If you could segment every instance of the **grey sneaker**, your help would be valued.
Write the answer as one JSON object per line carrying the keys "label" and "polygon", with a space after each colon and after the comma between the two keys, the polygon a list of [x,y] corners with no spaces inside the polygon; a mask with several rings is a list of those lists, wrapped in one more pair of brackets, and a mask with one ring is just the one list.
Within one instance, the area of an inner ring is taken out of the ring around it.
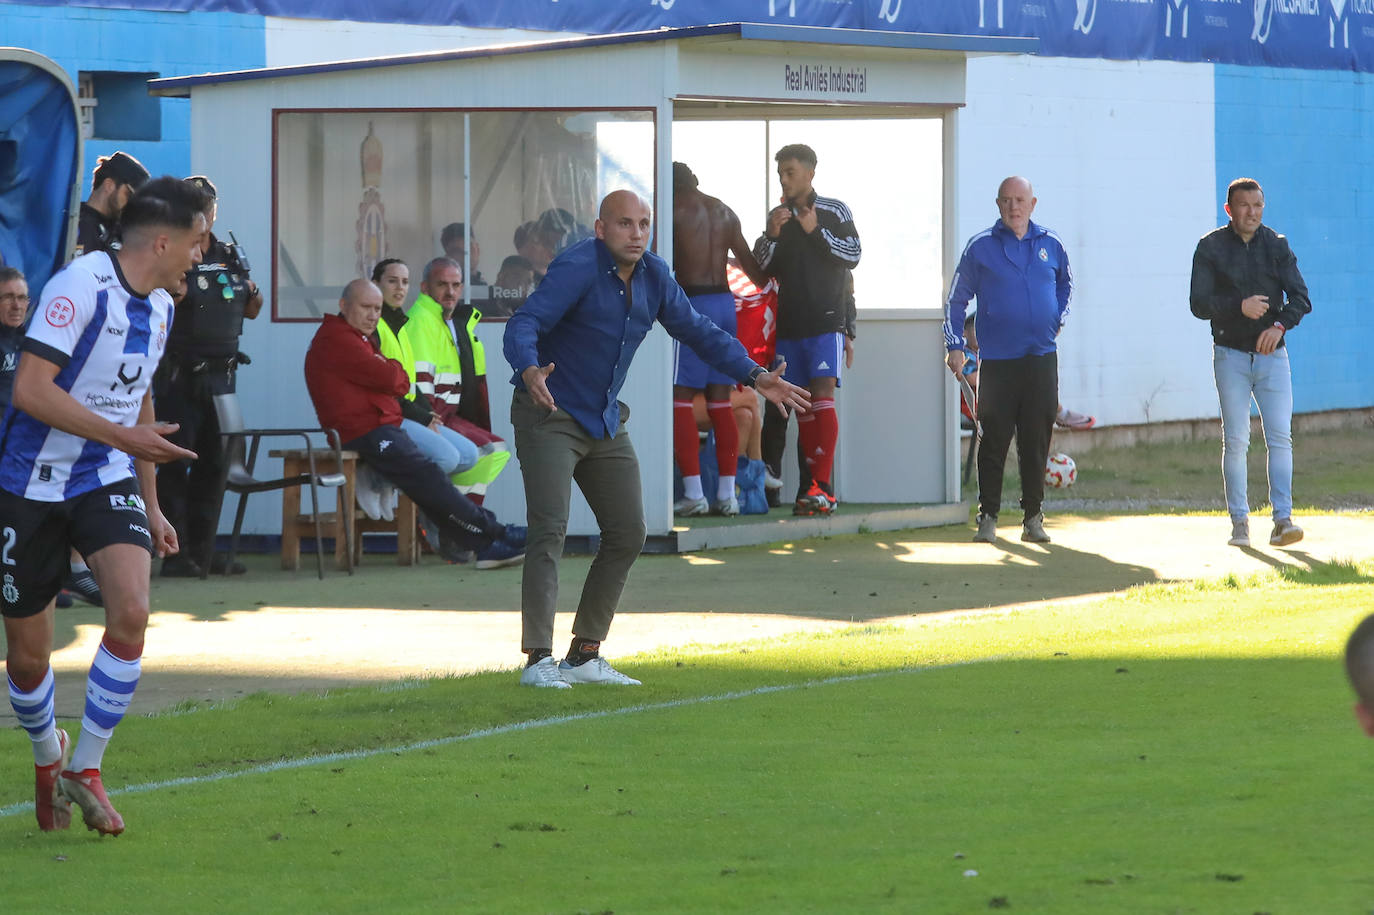
{"label": "grey sneaker", "polygon": [[674,503],[673,510],[674,515],[680,517],[692,517],[709,515],[711,507],[710,503],[704,497],[699,499],[684,498]]}
{"label": "grey sneaker", "polygon": [[594,683],[633,686],[642,685],[641,681],[630,677],[614,669],[604,658],[598,656],[575,666],[571,665],[565,660],[559,663],[559,672],[569,683]]}
{"label": "grey sneaker", "polygon": [[1043,524],[1044,520],[1043,513],[1037,513],[1024,519],[1021,540],[1025,542],[1042,543],[1048,543],[1052,540],[1045,530]]}
{"label": "grey sneaker", "polygon": [[1286,546],[1297,542],[1303,539],[1304,533],[1302,529],[1292,522],[1291,518],[1276,519],[1269,541],[1272,546]]}
{"label": "grey sneaker", "polygon": [[997,521],[997,516],[980,513],[976,516],[977,531],[972,538],[973,542],[992,543],[996,541]]}
{"label": "grey sneaker", "polygon": [[1250,543],[1248,523],[1248,518],[1232,518],[1232,533],[1227,545],[1239,547],[1249,547]]}
{"label": "grey sneaker", "polygon": [[572,686],[564,677],[557,662],[550,656],[544,658],[532,665],[526,666],[522,672],[520,678],[521,685],[546,688],[568,689]]}
{"label": "grey sneaker", "polygon": [[716,515],[730,517],[740,515],[740,508],[738,500],[735,496],[731,496],[727,499],[722,499],[716,500],[712,507],[712,513]]}

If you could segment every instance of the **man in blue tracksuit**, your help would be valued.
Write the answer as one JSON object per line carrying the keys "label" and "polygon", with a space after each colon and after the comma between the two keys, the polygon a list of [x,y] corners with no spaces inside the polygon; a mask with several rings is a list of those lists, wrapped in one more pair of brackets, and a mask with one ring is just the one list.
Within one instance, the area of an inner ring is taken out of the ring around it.
{"label": "man in blue tracksuit", "polygon": [[1050,542],[1043,525],[1044,472],[1058,402],[1056,338],[1067,315],[1073,282],[1064,246],[1053,232],[1029,220],[1036,203],[1029,180],[1010,176],[1000,184],[996,201],[1001,218],[990,228],[973,237],[964,250],[945,305],[944,334],[949,368],[958,376],[965,361],[963,327],[968,301],[977,297],[975,325],[981,356],[977,410],[983,433],[978,458],[979,504],[975,542],[995,541],[1006,455],[1013,435],[1017,437],[1023,519],[1022,541]]}

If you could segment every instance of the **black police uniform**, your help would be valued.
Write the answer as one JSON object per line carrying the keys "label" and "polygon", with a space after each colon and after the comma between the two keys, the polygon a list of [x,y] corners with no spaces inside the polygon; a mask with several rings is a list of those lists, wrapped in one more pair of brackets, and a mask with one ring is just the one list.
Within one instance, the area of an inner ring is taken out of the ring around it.
{"label": "black police uniform", "polygon": [[117,221],[109,219],[97,209],[83,202],[80,207],[78,224],[77,245],[73,256],[79,256],[101,250],[112,250],[118,247]]}
{"label": "black police uniform", "polygon": [[178,533],[182,560],[202,563],[210,553],[217,527],[225,458],[213,397],[234,392],[239,361],[238,340],[253,286],[232,248],[212,236],[202,262],[187,273],[187,293],[176,307],[165,353],[153,382],[156,419],[181,424],[170,440],[197,453],[198,460],[170,462],[159,467],[157,477],[159,507]]}

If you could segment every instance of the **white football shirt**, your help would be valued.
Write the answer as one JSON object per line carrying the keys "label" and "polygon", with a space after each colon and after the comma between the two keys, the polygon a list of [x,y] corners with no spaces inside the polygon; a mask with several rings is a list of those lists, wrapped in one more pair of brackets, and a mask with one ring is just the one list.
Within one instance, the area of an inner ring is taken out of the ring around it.
{"label": "white football shirt", "polygon": [[[117,264],[108,253],[99,250],[75,259],[47,283],[21,348],[60,367],[54,382],[84,407],[119,425],[136,426],[141,407],[164,349],[172,321],[173,304],[170,295],[160,288],[144,298],[128,288]],[[30,500],[60,502],[133,476],[133,458],[118,449],[53,428],[11,407],[0,430],[0,488]]]}

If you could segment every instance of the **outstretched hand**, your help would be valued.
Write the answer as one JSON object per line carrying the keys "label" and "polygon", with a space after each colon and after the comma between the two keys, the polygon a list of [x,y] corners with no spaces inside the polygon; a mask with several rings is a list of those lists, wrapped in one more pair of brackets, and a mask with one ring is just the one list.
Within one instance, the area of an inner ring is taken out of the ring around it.
{"label": "outstretched hand", "polygon": [[133,457],[159,464],[179,460],[196,460],[199,455],[166,439],[180,428],[178,423],[155,422],[153,423],[141,423],[125,429],[118,443],[119,449]]}
{"label": "outstretched hand", "polygon": [[779,362],[776,368],[759,376],[755,384],[756,390],[772,403],[776,404],[780,412],[785,416],[789,408],[802,412],[809,412],[811,405],[810,393],[808,389],[797,386],[788,382],[782,377],[786,367],[785,360]]}
{"label": "outstretched hand", "polygon": [[522,373],[522,379],[527,391],[536,404],[552,411],[557,409],[556,404],[546,385],[546,379],[555,369],[554,363],[550,363],[542,367],[538,366],[529,366]]}

